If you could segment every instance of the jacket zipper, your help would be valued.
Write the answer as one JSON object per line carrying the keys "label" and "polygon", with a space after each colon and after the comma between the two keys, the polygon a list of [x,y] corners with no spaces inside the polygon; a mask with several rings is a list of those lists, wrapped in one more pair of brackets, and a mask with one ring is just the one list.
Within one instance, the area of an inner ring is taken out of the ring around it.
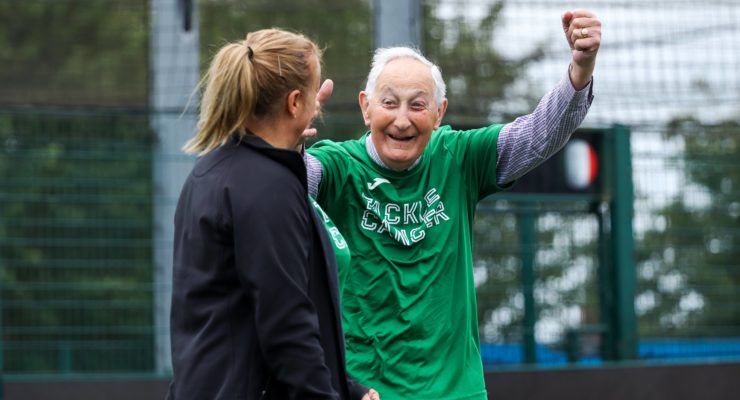
{"label": "jacket zipper", "polygon": [[269,376],[265,384],[264,389],[261,391],[260,400],[268,399],[267,398],[269,386],[271,382],[271,376]]}

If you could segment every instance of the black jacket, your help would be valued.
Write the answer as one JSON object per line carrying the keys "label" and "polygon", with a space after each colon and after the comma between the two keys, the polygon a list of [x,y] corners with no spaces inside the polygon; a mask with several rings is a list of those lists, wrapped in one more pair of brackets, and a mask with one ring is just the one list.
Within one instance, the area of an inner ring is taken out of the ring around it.
{"label": "black jacket", "polygon": [[256,136],[248,135],[240,140],[235,139],[199,159],[183,186],[177,207],[175,222],[171,332],[173,376],[168,399],[360,399],[367,389],[348,378],[345,367],[344,339],[341,325],[335,257],[324,226],[315,213],[307,198],[306,169],[298,152],[274,148]]}

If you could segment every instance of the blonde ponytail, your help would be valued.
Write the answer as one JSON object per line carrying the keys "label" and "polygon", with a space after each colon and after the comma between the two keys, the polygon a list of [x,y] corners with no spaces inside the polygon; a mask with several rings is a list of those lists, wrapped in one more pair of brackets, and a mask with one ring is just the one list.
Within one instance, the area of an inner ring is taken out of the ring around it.
{"label": "blonde ponytail", "polygon": [[208,70],[198,86],[203,90],[196,135],[184,145],[183,150],[188,153],[203,155],[222,145],[233,133],[246,134],[245,126],[250,119],[269,117],[276,114],[282,97],[294,89],[306,90],[311,81],[313,67],[310,60],[315,55],[320,62],[321,53],[317,45],[302,35],[278,29],[265,29],[248,34],[244,41],[228,44],[221,48],[214,57]]}

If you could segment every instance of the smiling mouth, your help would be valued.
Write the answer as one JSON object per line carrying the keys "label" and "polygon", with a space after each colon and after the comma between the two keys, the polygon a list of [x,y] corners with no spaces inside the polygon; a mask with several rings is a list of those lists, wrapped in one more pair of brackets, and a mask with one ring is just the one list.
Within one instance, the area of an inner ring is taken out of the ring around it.
{"label": "smiling mouth", "polygon": [[414,136],[402,136],[398,135],[388,134],[389,135],[387,136],[396,141],[407,142],[408,142],[414,139],[416,137]]}

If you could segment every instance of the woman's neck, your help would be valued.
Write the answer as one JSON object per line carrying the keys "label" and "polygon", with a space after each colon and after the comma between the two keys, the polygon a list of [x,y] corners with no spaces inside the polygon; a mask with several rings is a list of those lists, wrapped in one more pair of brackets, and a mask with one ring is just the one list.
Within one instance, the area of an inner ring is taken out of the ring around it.
{"label": "woman's neck", "polygon": [[300,136],[295,134],[295,128],[292,123],[292,120],[282,119],[272,119],[266,120],[251,121],[246,124],[246,128],[254,134],[267,142],[274,147],[279,148],[295,150],[299,144]]}

